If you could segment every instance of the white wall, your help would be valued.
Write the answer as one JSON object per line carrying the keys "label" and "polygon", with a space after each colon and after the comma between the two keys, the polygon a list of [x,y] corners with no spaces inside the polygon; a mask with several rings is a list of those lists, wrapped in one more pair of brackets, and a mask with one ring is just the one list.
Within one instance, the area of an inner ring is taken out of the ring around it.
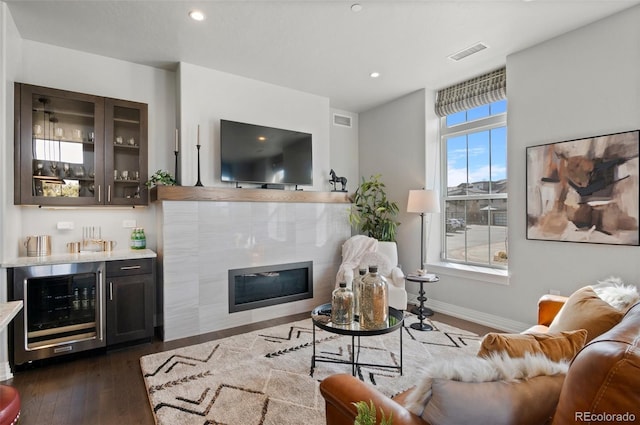
{"label": "white wall", "polygon": [[511,56],[507,60],[509,112],[508,119],[509,203],[509,236],[511,283],[508,303],[495,303],[489,308],[497,314],[530,321],[534,320],[536,297],[554,288],[567,295],[580,286],[614,275],[637,285],[640,277],[639,247],[612,246],[526,240],[525,154],[528,146],[605,134],[640,128],[640,29],[637,24],[640,17],[640,7],[636,7]]}
{"label": "white wall", "polygon": [[194,185],[197,180],[197,128],[200,124],[200,149],[201,181],[204,186],[232,186],[232,183],[224,183],[220,181],[220,166],[219,125],[220,119],[225,119],[310,133],[313,137],[313,187],[302,187],[306,190],[329,191],[330,151],[330,132],[329,99],[291,89],[185,63],[180,63],[178,75],[180,91],[179,103],[180,117],[180,168],[181,184],[187,186]]}
{"label": "white wall", "polygon": [[[420,90],[360,114],[359,139],[359,158],[360,174],[367,179],[372,175],[381,174],[381,179],[386,184],[388,198],[398,204],[400,211],[398,218],[400,224],[396,238],[398,245],[399,261],[405,272],[417,269],[420,265],[420,216],[406,212],[409,189],[426,188],[426,172],[425,165],[434,163],[433,158],[426,158],[425,142],[427,129],[425,124],[426,110],[426,100],[432,98],[432,93],[425,90]],[[418,293],[409,283],[408,290],[413,293]]]}
{"label": "white wall", "polygon": [[627,11],[507,57],[509,199],[509,286],[448,276],[429,288],[430,298],[470,317],[494,324],[502,322],[506,329],[536,323],[536,303],[538,298],[552,289],[560,290],[563,295],[570,295],[575,289],[612,275],[619,276],[627,282],[637,284],[640,276],[638,263],[639,247],[629,247],[526,240],[526,147],[541,144],[640,128],[640,74],[636,71],[640,65],[640,30],[636,24],[640,16],[640,7]]}
{"label": "white wall", "polygon": [[[640,268],[638,261],[640,248],[526,240],[525,150],[527,146],[640,128],[640,28],[635,24],[640,17],[640,6],[509,56],[507,61],[509,194],[509,285],[503,285],[487,274],[472,278],[468,274],[452,271],[445,273],[439,267],[440,282],[427,287],[428,303],[435,309],[507,330],[520,330],[536,321],[536,302],[541,295],[554,288],[567,295],[582,286],[613,275],[619,276],[626,282],[638,284]],[[419,259],[419,221],[404,212],[408,189],[422,187],[426,175],[427,187],[432,187],[433,176],[439,177],[433,158],[439,155],[437,132],[438,121],[433,112],[434,92],[415,93],[360,114],[360,173],[365,176],[382,173],[392,199],[397,200],[402,210],[398,239],[400,259],[405,272],[415,269]],[[441,236],[438,224],[431,229],[430,260],[437,261]],[[426,134],[426,158],[423,138],[418,130],[422,125]],[[418,288],[408,286],[409,292],[415,294]]]}
{"label": "white wall", "polygon": [[[347,191],[352,194],[356,189],[360,180],[358,157],[359,135],[358,129],[359,125],[359,118],[358,114],[336,109],[330,109],[330,116],[331,123],[330,128],[330,167],[336,172],[337,176],[347,178]],[[350,117],[352,126],[348,127],[333,124],[333,114]],[[337,190],[341,188],[341,184],[337,184]]]}
{"label": "white wall", "polygon": [[[172,146],[175,123],[175,73],[64,48],[26,40],[21,40],[21,66],[14,75],[7,78],[6,84],[12,86],[14,81],[55,88],[147,103],[149,119],[149,169],[151,173],[159,168],[168,169],[173,163]],[[19,210],[15,221],[3,221],[6,233],[4,259],[26,254],[21,243],[25,235],[42,234],[52,235],[52,249],[54,253],[64,252],[66,242],[81,240],[81,226],[101,226],[103,237],[116,240],[119,248],[127,249],[130,230],[122,227],[122,220],[135,219],[138,226],[144,227],[148,242],[148,247],[154,249],[156,239],[154,206],[144,208],[127,208],[41,209],[33,207],[6,207],[12,210]],[[7,158],[5,171],[12,177],[3,180],[4,193],[9,195],[3,205],[12,204],[13,182],[13,159]],[[55,226],[58,221],[73,221],[75,230],[58,231]],[[6,111],[9,120],[13,121],[13,106]],[[7,139],[9,145],[13,146],[13,129]]]}

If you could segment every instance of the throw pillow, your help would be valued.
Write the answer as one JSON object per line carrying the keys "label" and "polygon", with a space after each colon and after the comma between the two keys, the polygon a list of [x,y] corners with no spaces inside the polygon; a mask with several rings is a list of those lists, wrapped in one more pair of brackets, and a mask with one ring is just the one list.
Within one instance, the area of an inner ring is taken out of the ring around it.
{"label": "throw pillow", "polygon": [[552,322],[549,327],[549,332],[553,333],[581,329],[587,329],[587,334],[586,343],[598,336],[607,331],[620,322],[624,313],[616,309],[598,297],[592,288],[587,286],[574,292],[567,300]]}
{"label": "throw pillow", "polygon": [[568,362],[554,362],[543,355],[532,355],[527,353],[523,358],[511,358],[505,353],[493,353],[487,358],[463,356],[432,363],[425,368],[424,376],[420,381],[409,393],[404,401],[405,408],[434,425],[457,424],[466,423],[500,425],[515,424],[530,425],[543,423],[553,414],[568,366]]}
{"label": "throw pillow", "polygon": [[599,298],[600,298],[618,310],[626,312],[629,308],[640,300],[640,295],[636,287],[632,285],[625,285],[621,279],[616,277],[609,277],[603,281],[599,281],[598,285],[593,285],[592,288]]}
{"label": "throw pillow", "polygon": [[587,334],[587,330],[582,329],[574,331],[566,331],[558,333],[551,333],[543,334],[539,333],[525,334],[512,334],[490,333],[486,334],[482,341],[478,356],[482,357],[486,357],[495,352],[505,352],[511,357],[524,357],[525,353],[536,354],[542,354],[554,361],[571,360],[584,345]]}

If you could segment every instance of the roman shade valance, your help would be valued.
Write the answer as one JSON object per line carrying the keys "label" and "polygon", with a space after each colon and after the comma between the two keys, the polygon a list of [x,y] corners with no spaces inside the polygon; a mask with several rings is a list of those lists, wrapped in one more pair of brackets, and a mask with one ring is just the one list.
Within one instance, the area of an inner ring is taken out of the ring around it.
{"label": "roman shade valance", "polygon": [[501,100],[506,98],[506,68],[503,67],[488,73],[438,91],[436,100],[435,111],[437,115],[443,117],[464,110]]}

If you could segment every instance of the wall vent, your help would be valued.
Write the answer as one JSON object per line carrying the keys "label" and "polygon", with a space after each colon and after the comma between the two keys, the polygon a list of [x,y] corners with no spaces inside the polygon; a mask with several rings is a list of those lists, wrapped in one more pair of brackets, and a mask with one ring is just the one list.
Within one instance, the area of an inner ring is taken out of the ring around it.
{"label": "wall vent", "polygon": [[351,128],[352,126],[352,118],[348,116],[336,114],[333,114],[333,121],[334,125],[342,126]]}
{"label": "wall vent", "polygon": [[449,56],[449,59],[456,61],[458,61],[488,48],[489,46],[481,42],[479,42],[458,52],[453,54]]}

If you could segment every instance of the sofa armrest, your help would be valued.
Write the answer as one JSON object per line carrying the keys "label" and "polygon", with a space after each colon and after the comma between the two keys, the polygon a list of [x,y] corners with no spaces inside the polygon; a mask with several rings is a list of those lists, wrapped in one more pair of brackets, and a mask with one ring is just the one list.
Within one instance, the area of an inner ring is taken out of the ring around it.
{"label": "sofa armrest", "polygon": [[538,324],[540,325],[549,326],[568,298],[568,297],[557,295],[544,294],[539,300],[538,303]]}
{"label": "sofa armrest", "polygon": [[352,403],[363,401],[368,402],[372,400],[378,411],[378,422],[381,418],[380,409],[384,412],[385,418],[392,414],[393,425],[425,425],[426,422],[371,386],[350,375],[344,374],[337,374],[324,379],[320,384],[320,391],[326,402],[326,425],[353,425],[358,410]]}

